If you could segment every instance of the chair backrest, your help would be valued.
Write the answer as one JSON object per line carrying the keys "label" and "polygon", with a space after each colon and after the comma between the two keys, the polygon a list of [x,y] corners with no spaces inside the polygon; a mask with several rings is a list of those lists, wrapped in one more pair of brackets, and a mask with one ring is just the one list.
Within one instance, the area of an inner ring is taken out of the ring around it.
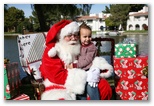
{"label": "chair backrest", "polygon": [[93,43],[94,41],[96,48],[97,46],[98,52],[98,56],[102,56],[103,57],[113,66],[113,62],[114,48],[115,42],[113,38],[103,38],[99,37],[101,38],[92,38]]}
{"label": "chair backrest", "polygon": [[[98,55],[104,57],[114,68],[114,62],[113,58],[114,54],[115,40],[112,38],[104,38],[98,37],[100,38],[93,38],[92,40],[95,44],[98,50]],[[115,100],[116,96],[115,87],[115,74],[112,74],[114,75],[108,78],[107,79],[107,80],[110,85],[112,89],[112,95],[111,100]]]}

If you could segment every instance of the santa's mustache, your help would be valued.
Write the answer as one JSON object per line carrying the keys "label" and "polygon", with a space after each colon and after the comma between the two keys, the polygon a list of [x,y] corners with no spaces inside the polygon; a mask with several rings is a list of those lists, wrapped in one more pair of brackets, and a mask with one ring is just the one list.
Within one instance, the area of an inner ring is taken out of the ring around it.
{"label": "santa's mustache", "polygon": [[69,41],[68,44],[71,45],[77,44],[77,41]]}

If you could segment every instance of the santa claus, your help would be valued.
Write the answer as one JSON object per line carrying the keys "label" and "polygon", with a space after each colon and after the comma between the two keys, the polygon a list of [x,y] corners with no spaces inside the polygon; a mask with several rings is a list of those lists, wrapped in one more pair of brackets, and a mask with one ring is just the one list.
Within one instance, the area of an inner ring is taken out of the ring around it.
{"label": "santa claus", "polygon": [[[86,82],[86,78],[87,76],[85,70],[79,69],[77,68],[69,69],[65,67],[67,64],[78,61],[76,59],[80,52],[80,45],[78,37],[79,28],[78,23],[67,20],[63,20],[59,22],[55,24],[54,24],[48,32],[46,39],[46,47],[43,56],[42,61],[42,65],[41,63],[40,68],[41,74],[44,79],[43,83],[45,87],[45,90],[41,96],[41,100],[76,100],[76,94],[82,94],[84,91]],[[105,79],[101,79],[99,84],[98,86],[101,91],[100,93],[101,97],[102,100],[109,99],[111,98],[112,94],[112,92],[110,86],[106,80]],[[55,50],[52,49],[57,49]]]}

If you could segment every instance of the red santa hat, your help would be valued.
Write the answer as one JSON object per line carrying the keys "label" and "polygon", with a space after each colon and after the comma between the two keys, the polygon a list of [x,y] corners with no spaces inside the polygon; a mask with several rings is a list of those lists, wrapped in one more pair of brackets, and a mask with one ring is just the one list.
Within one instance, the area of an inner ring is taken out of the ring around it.
{"label": "red santa hat", "polygon": [[46,46],[48,46],[50,48],[54,46],[57,41],[58,36],[61,40],[62,39],[66,36],[70,34],[73,34],[79,31],[79,27],[77,23],[72,21],[67,20],[63,20],[53,25],[48,32],[46,39]]}
{"label": "red santa hat", "polygon": [[79,24],[78,26],[77,22],[74,21],[68,24],[63,28],[61,30],[60,35],[59,33],[60,39],[61,40],[63,40],[64,37],[68,35],[75,34],[77,34],[79,31]]}
{"label": "red santa hat", "polygon": [[53,25],[50,29],[47,34],[46,41],[46,46],[51,47],[55,45],[56,41],[56,37],[59,33],[61,29],[71,22],[72,21],[67,20],[63,20]]}
{"label": "red santa hat", "polygon": [[49,31],[47,35],[46,42],[46,46],[49,48],[51,48],[48,53],[49,58],[50,57],[54,57],[57,53],[57,50],[54,48],[55,44],[57,41],[58,39],[59,41],[63,40],[64,37],[71,34],[77,34],[75,33],[79,32],[79,24],[78,26],[77,22],[72,22],[68,20],[63,20],[53,25],[51,29]]}

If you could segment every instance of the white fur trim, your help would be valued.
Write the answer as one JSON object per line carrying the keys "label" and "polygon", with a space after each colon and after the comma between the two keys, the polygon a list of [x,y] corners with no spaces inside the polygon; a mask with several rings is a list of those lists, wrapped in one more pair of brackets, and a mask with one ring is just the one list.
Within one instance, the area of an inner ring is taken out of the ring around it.
{"label": "white fur trim", "polygon": [[104,64],[104,67],[108,67],[107,71],[108,70],[106,73],[101,73],[100,76],[102,78],[108,78],[112,76],[113,74],[113,68],[109,66],[111,66],[112,65],[107,65],[105,66]]}
{"label": "white fur trim", "polygon": [[[41,100],[58,100],[64,98],[66,100],[75,100],[76,99],[76,95],[74,93],[70,92],[66,89],[52,89],[50,90],[44,91],[41,96]],[[55,85],[61,86],[64,87],[64,85],[61,85],[50,82],[48,79],[45,79],[43,82],[43,83],[45,87],[49,87]]]}
{"label": "white fur trim", "polygon": [[66,35],[73,34],[77,33],[79,30],[79,24],[78,26],[77,22],[71,22],[71,23],[66,25],[65,27],[61,29],[60,35],[60,39],[63,39]]}
{"label": "white fur trim", "polygon": [[53,89],[55,90],[51,90],[43,92],[43,94],[41,96],[41,100],[57,100],[61,99],[68,100],[75,100],[76,99],[76,95],[72,93],[67,92],[67,90],[65,89]]}
{"label": "white fur trim", "polygon": [[91,67],[91,68],[96,67],[100,69],[101,70],[105,70],[105,69],[109,70],[105,73],[101,73],[100,76],[102,78],[110,78],[108,77],[112,76],[113,72],[113,66],[108,63],[103,57],[95,57],[93,61],[93,63]]}
{"label": "white fur trim", "polygon": [[47,79],[46,78],[43,82],[43,83],[45,87],[50,87],[48,86],[54,85]]}
{"label": "white fur trim", "polygon": [[66,80],[65,85],[61,85],[50,82],[48,79],[45,79],[43,83],[45,86],[46,87],[53,86],[51,85],[56,85],[66,87],[66,89],[54,89],[48,90],[42,93],[41,98],[41,100],[58,100],[62,98],[66,100],[75,100],[76,98],[76,94],[81,94],[83,93],[85,89],[86,79],[86,75],[87,75],[85,71],[84,70],[73,68],[75,69],[68,69],[68,75]]}
{"label": "white fur trim", "polygon": [[52,57],[56,56],[57,52],[56,48],[55,47],[51,48],[48,52],[48,56],[50,57]]}
{"label": "white fur trim", "polygon": [[64,85],[62,85],[51,82],[47,79],[46,78],[43,82],[44,86],[47,87],[54,85],[56,85],[64,87]]}
{"label": "white fur trim", "polygon": [[76,94],[82,94],[83,93],[85,89],[86,79],[87,74],[86,74],[85,70],[74,68],[72,69],[68,69],[68,74],[65,84],[66,89],[70,92],[72,92]]}

